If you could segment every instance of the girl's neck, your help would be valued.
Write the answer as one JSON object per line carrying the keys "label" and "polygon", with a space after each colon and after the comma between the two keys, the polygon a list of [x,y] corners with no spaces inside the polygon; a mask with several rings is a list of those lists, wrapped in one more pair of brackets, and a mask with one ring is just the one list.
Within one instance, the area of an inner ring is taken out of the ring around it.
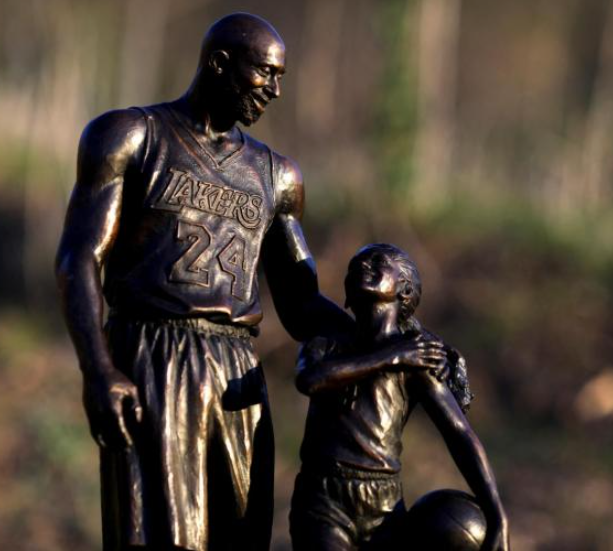
{"label": "girl's neck", "polygon": [[401,333],[398,323],[398,307],[397,303],[376,303],[367,308],[355,312],[358,331],[358,338],[367,342],[379,343]]}

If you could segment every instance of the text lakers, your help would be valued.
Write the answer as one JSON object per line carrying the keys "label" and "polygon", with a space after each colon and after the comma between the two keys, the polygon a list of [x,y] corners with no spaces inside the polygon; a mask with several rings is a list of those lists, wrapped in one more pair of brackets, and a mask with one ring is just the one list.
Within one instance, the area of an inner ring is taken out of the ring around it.
{"label": "text lakers", "polygon": [[187,173],[171,168],[169,172],[169,177],[163,193],[154,206],[166,210],[179,211],[185,207],[195,209],[212,214],[229,218],[235,219],[246,228],[252,229],[257,228],[261,221],[261,208],[263,201],[261,195],[249,194],[229,188],[199,181],[195,179]]}

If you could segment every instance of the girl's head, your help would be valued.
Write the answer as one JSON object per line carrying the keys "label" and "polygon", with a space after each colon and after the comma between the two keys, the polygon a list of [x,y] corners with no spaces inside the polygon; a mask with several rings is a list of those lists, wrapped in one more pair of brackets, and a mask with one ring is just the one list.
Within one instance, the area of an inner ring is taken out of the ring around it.
{"label": "girl's head", "polygon": [[346,306],[354,310],[362,305],[369,305],[373,302],[399,302],[398,324],[403,332],[413,326],[412,317],[419,303],[421,296],[421,280],[416,266],[408,254],[394,245],[377,243],[366,246],[359,250],[349,263],[348,272],[345,280],[346,300]]}

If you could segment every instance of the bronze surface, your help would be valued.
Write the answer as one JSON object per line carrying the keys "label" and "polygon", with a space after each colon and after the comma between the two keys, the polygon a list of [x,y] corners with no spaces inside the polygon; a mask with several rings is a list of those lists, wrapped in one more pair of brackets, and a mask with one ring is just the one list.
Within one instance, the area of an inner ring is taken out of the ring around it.
{"label": "bronze surface", "polygon": [[421,282],[415,265],[406,253],[391,245],[378,244],[365,247],[351,260],[345,282],[347,303],[355,314],[357,327],[354,336],[316,337],[303,346],[298,363],[297,388],[311,398],[301,451],[302,469],[296,483],[290,520],[294,551],[413,549],[417,551],[472,551],[473,538],[465,538],[463,524],[447,521],[453,502],[437,517],[441,531],[451,525],[452,539],[462,542],[458,547],[439,546],[431,539],[422,540],[416,530],[412,536],[402,500],[399,477],[401,468],[402,432],[414,407],[421,404],[443,438],[454,461],[473,492],[487,522],[487,528],[481,549],[489,551],[510,551],[508,521],[499,496],[495,479],[484,449],[464,414],[472,398],[466,375],[465,363],[460,354],[424,328],[414,316],[421,294]]}
{"label": "bronze surface", "polygon": [[[107,112],[88,124],[80,141],[76,179],[57,256],[57,276],[66,320],[83,372],[83,398],[92,434],[102,449],[104,543],[106,551],[138,546],[167,550],[176,547],[196,551],[239,549],[265,550],[269,548],[272,514],[273,444],[263,375],[249,341],[261,317],[256,270],[261,255],[277,310],[290,335],[300,339],[350,328],[350,318],[318,292],[316,270],[300,225],[304,204],[303,179],[297,164],[248,136],[235,124],[253,125],[280,93],[280,80],[285,70],[285,45],[276,30],[263,19],[247,14],[232,14],[214,23],[204,38],[197,74],[187,92],[175,102]],[[111,306],[111,321],[104,332],[103,300]]]}

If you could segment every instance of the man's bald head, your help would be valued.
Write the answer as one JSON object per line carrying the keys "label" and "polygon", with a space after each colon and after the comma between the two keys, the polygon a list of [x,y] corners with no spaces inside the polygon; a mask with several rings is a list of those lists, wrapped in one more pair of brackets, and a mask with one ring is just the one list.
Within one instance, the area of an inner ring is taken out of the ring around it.
{"label": "man's bald head", "polygon": [[260,17],[246,13],[235,13],[224,17],[212,25],[203,41],[199,65],[196,75],[188,94],[192,101],[206,103],[211,117],[225,121],[221,126],[238,121],[248,126],[257,121],[263,113],[269,102],[280,96],[280,80],[285,70],[285,44],[273,26]]}
{"label": "man's bald head", "polygon": [[274,27],[264,19],[252,14],[239,12],[228,15],[215,22],[210,28],[205,36],[202,45],[200,61],[200,66],[206,66],[211,54],[221,49],[231,55],[236,54],[240,55],[250,50],[267,48],[272,42],[277,44],[285,50],[284,42]]}

